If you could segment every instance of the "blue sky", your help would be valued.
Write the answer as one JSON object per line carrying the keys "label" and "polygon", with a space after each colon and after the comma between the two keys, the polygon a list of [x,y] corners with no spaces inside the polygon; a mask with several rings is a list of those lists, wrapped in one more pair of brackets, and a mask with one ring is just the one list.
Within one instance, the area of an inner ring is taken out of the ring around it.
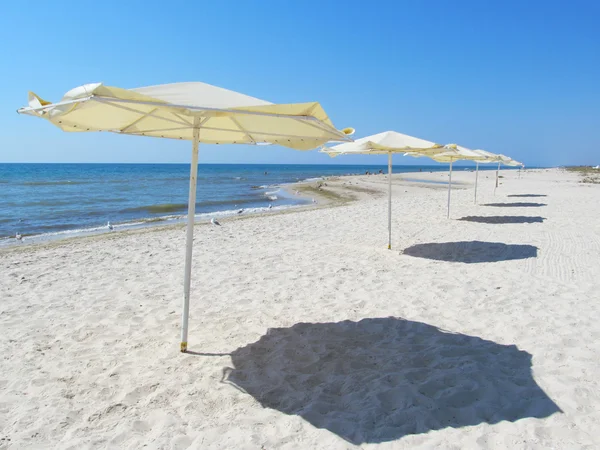
{"label": "blue sky", "polygon": [[[159,1],[49,2],[5,2],[0,19],[0,90],[0,162],[189,162],[191,145],[185,142],[94,133],[64,133],[44,121],[15,114],[17,108],[25,105],[29,89],[49,100],[58,101],[67,90],[94,81],[127,88],[182,81],[202,81],[278,103],[320,101],[338,128],[354,126],[359,137],[390,129],[442,143],[452,142],[509,155],[530,165],[600,164],[600,1],[484,1],[480,0],[378,1],[258,1],[242,0],[207,2]],[[363,156],[338,158],[333,161],[318,152],[298,152],[278,147],[218,146],[201,146],[200,161],[207,163],[385,163],[385,157]],[[395,164],[424,163],[418,159],[395,157]]]}

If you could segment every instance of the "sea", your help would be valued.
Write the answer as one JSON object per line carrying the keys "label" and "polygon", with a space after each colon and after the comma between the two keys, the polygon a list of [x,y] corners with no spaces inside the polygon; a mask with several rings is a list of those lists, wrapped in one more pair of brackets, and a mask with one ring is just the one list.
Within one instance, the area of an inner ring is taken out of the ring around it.
{"label": "sea", "polygon": [[[16,245],[29,242],[88,234],[110,232],[109,221],[113,230],[126,229],[183,221],[187,212],[187,202],[189,187],[189,164],[0,164],[0,246]],[[369,165],[275,165],[253,164],[200,164],[198,170],[196,218],[205,219],[286,209],[303,205],[311,201],[284,190],[285,186],[299,181],[314,180],[329,176],[371,173],[382,171],[387,172],[387,166]],[[393,173],[420,171],[446,171],[448,166],[438,165],[408,166],[396,165]],[[17,241],[16,234],[23,236],[23,241]]]}

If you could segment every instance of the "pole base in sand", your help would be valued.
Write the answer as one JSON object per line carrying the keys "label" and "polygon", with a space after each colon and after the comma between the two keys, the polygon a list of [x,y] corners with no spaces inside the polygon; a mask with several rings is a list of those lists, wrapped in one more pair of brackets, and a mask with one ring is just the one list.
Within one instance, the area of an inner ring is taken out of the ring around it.
{"label": "pole base in sand", "polygon": [[181,342],[180,347],[180,351],[183,353],[187,352],[187,342]]}
{"label": "pole base in sand", "polygon": [[388,250],[391,250],[391,244],[388,244]]}

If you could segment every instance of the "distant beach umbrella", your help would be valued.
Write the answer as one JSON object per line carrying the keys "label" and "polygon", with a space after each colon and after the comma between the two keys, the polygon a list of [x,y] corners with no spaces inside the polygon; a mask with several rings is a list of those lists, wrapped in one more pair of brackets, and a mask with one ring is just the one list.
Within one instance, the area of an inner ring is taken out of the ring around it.
{"label": "distant beach umbrella", "polygon": [[276,144],[298,150],[311,150],[331,141],[351,141],[346,130],[337,130],[318,102],[287,104],[275,104],[239,93],[199,82],[160,85],[133,89],[125,89],[107,86],[100,83],[88,84],[73,89],[65,94],[61,102],[51,103],[30,92],[28,107],[18,109],[19,113],[44,118],[64,131],[74,132],[103,131],[140,136],[145,136],[192,141],[184,282],[184,298],[182,316],[181,351],[186,352],[187,346],[191,271],[199,143],[222,144]]}
{"label": "distant beach umbrella", "polygon": [[[486,157],[486,159],[479,162],[489,163],[492,162],[498,164],[495,181],[494,196],[499,183],[499,172],[501,164],[511,166],[522,166],[522,163],[516,161],[511,158],[501,154],[496,154],[483,150],[475,150],[475,152],[481,155]],[[477,186],[477,174],[476,174],[475,197],[475,202],[476,204]]]}
{"label": "distant beach umbrella", "polygon": [[486,159],[476,161],[476,175],[475,180],[474,199],[474,203],[477,204],[477,199],[478,177],[478,173],[479,163],[492,163],[498,161],[499,155],[484,150],[478,149],[473,151]]}
{"label": "distant beach umbrella", "polygon": [[384,132],[358,139],[354,142],[341,144],[328,148],[321,149],[321,152],[325,153],[332,157],[343,155],[359,154],[388,155],[388,249],[391,249],[391,213],[392,191],[391,187],[392,163],[392,153],[398,153],[415,152],[431,154],[435,154],[448,151],[442,145],[429,141],[393,131]]}
{"label": "distant beach umbrella", "polygon": [[[433,155],[425,155],[426,156],[438,162],[445,162],[449,163],[448,201],[447,214],[448,219],[450,216],[450,205],[452,181],[452,172],[453,162],[461,160],[482,161],[486,159],[485,157],[479,154],[474,151],[456,144],[449,144],[446,152]],[[407,156],[420,157],[424,155],[417,153],[408,153]]]}

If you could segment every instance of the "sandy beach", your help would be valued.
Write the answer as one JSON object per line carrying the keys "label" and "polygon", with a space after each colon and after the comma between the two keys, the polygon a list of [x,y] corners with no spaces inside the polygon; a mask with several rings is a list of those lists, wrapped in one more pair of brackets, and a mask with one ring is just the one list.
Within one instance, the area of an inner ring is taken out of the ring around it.
{"label": "sandy beach", "polygon": [[331,178],[319,192],[314,182],[300,189],[319,200],[317,206],[279,214],[222,220],[220,227],[204,223],[196,226],[188,355],[179,352],[185,233],[183,225],[0,249],[0,449],[83,448],[391,449],[428,448],[592,449],[600,447],[600,294],[598,281],[600,262],[600,185],[581,183],[579,175],[554,169],[503,172],[494,196],[494,171],[479,172],[478,206],[473,201],[474,171],[454,171],[451,219],[446,219],[447,172],[393,175],[393,248],[387,250],[387,175]]}

